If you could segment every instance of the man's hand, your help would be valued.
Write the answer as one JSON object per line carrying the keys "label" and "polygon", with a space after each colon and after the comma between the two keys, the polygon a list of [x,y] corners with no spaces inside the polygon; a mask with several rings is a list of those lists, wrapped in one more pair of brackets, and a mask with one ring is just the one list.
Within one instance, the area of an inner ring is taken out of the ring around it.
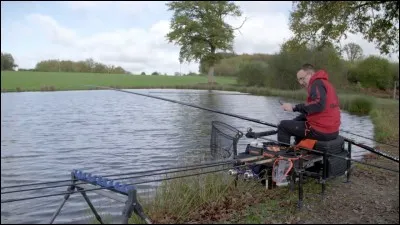
{"label": "man's hand", "polygon": [[291,111],[293,111],[293,107],[292,104],[288,103],[283,103],[281,106],[281,108],[285,111],[293,112]]}

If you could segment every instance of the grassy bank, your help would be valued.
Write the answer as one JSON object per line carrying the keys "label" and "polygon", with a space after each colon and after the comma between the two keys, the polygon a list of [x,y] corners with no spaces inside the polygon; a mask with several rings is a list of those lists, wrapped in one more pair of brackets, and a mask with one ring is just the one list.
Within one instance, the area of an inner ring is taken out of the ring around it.
{"label": "grassy bank", "polygon": [[[257,182],[251,182],[239,180],[235,187],[234,177],[230,176],[225,172],[190,177],[174,180],[164,181],[158,189],[154,201],[147,203],[142,203],[146,214],[156,223],[172,224],[193,223],[264,223],[267,215],[268,220],[277,222],[292,221],[295,219],[292,215],[296,210],[298,195],[297,190],[290,192],[288,188],[283,188],[272,190],[266,190],[264,186]],[[304,187],[304,192],[315,194],[319,193],[321,186],[312,182],[307,182]],[[130,223],[144,223],[135,215],[131,218]],[[183,175],[183,173],[174,175]]]}
{"label": "grassy bank", "polygon": [[[49,72],[14,72],[6,71],[1,73],[1,88],[2,92],[29,91],[47,91],[70,90],[85,90],[90,88],[83,85],[112,86],[122,88],[133,88],[174,87],[177,85],[192,85],[202,83],[207,83],[207,77],[201,76],[148,76],[136,75],[114,74],[77,73]],[[216,83],[223,85],[231,85],[237,82],[235,78],[225,77],[216,77]]]}

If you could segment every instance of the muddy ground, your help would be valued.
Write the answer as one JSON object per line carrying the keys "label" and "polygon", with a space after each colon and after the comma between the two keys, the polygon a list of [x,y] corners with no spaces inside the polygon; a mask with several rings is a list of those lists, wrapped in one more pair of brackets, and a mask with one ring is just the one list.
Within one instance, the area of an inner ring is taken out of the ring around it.
{"label": "muddy ground", "polygon": [[328,190],[326,198],[322,201],[317,201],[307,206],[305,211],[303,211],[295,223],[354,223],[383,224],[390,223],[399,224],[399,174],[397,173],[362,167],[356,167],[353,172],[351,179],[351,183],[343,183],[337,179]]}

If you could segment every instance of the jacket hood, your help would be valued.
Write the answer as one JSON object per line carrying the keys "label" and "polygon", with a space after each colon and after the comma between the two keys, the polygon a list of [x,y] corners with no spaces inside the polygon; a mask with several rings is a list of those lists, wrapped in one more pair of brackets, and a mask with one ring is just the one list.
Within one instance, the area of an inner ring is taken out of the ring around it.
{"label": "jacket hood", "polygon": [[316,72],[311,78],[309,82],[309,84],[311,84],[317,79],[319,79],[328,80],[328,76],[329,77],[327,72],[323,70],[320,70]]}

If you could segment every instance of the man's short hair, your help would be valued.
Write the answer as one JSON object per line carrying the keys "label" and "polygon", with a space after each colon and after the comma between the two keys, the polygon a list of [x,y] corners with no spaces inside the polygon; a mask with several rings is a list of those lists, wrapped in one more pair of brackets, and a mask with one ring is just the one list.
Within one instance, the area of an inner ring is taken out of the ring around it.
{"label": "man's short hair", "polygon": [[302,70],[307,71],[314,71],[314,66],[312,64],[306,63],[307,64],[303,64],[301,68]]}

